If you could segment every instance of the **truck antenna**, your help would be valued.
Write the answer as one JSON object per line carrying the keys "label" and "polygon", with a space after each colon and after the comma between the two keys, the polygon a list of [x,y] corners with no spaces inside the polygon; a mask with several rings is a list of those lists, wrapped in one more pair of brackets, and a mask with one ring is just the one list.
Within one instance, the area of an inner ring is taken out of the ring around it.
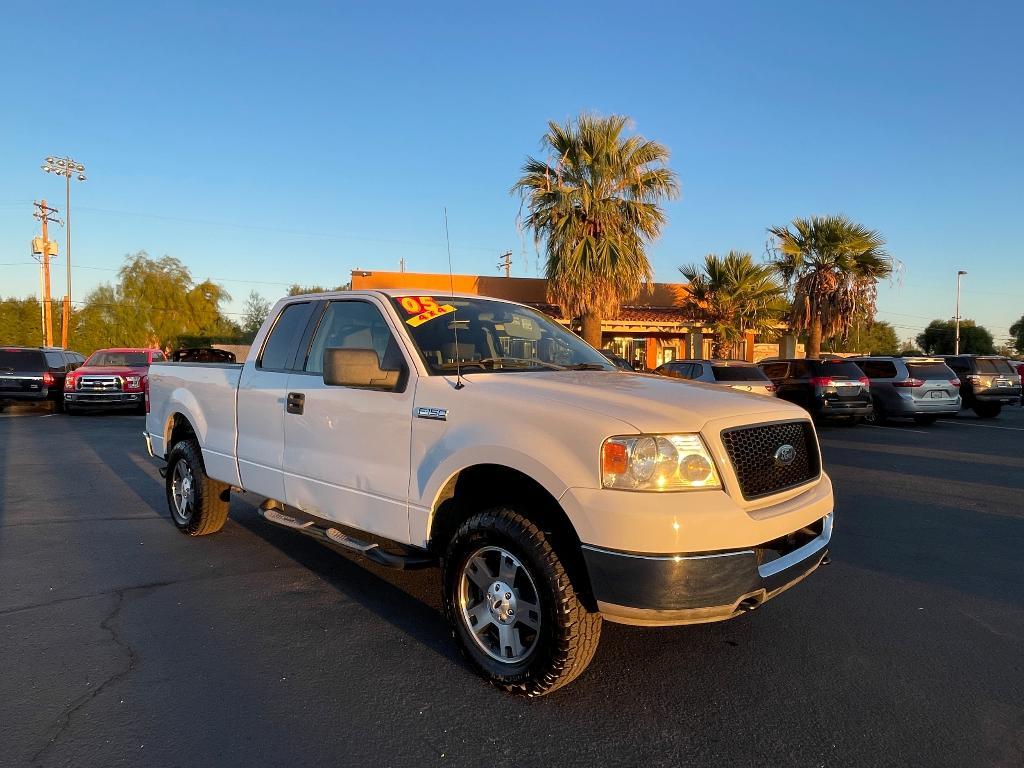
{"label": "truck antenna", "polygon": [[[453,312],[453,328],[455,348],[455,359],[457,380],[454,389],[461,390],[464,386],[461,376],[461,351],[459,347],[457,326],[459,322],[455,316],[456,312]],[[446,207],[443,208],[450,283],[450,291],[453,308],[455,303],[454,284],[447,213]]]}

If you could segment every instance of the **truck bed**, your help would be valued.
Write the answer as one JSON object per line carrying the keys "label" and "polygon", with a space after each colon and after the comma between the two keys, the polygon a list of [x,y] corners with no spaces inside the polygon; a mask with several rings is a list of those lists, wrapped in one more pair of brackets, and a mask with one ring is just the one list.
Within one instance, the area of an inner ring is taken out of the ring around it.
{"label": "truck bed", "polygon": [[147,431],[153,436],[153,453],[165,457],[167,449],[163,427],[174,412],[181,413],[195,429],[209,476],[232,485],[239,485],[238,467],[235,456],[237,423],[236,418],[236,399],[243,363],[197,363],[169,362],[152,364],[149,371],[150,411],[147,415]]}

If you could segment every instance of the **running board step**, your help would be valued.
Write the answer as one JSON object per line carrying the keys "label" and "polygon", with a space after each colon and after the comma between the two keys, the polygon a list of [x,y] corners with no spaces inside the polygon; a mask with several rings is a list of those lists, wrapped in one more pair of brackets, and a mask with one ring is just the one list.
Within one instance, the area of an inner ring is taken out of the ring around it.
{"label": "running board step", "polygon": [[411,570],[432,567],[438,564],[437,558],[430,556],[426,551],[411,548],[402,554],[383,550],[377,543],[364,541],[332,527],[328,528],[318,525],[316,521],[293,516],[284,511],[279,503],[268,500],[263,503],[258,510],[260,515],[269,522],[305,534],[327,545],[333,545],[363,557],[381,566],[404,570]]}

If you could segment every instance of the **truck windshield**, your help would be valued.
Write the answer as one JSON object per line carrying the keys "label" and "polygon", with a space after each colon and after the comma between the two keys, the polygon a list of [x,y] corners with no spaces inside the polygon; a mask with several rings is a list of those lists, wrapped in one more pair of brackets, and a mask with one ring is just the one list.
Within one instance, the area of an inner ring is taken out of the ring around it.
{"label": "truck windshield", "polygon": [[147,353],[143,352],[126,352],[100,351],[93,354],[85,364],[92,367],[134,367],[147,366]]}
{"label": "truck windshield", "polygon": [[400,296],[391,299],[431,375],[450,374],[460,367],[462,374],[489,371],[612,370],[613,366],[604,356],[553,320],[538,311],[521,306],[491,299],[435,296]]}

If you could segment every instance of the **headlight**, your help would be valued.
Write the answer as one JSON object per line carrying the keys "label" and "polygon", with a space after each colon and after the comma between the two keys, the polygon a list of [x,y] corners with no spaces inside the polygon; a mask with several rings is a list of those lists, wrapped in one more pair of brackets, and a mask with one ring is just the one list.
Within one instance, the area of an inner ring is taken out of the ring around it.
{"label": "headlight", "polygon": [[692,489],[721,489],[721,483],[713,461],[700,436],[696,434],[669,434],[613,437],[607,439],[602,446],[602,485],[607,488],[646,491],[672,491]]}
{"label": "headlight", "polygon": [[141,376],[124,376],[125,387],[128,389],[139,389],[141,382]]}
{"label": "headlight", "polygon": [[73,391],[75,388],[75,382],[77,377],[69,375],[65,377],[64,390]]}

